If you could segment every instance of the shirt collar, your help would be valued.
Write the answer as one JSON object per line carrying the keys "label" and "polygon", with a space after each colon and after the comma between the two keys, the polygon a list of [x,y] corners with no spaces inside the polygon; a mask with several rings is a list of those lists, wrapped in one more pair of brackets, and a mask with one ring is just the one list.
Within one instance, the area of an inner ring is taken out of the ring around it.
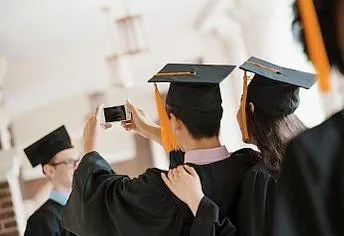
{"label": "shirt collar", "polygon": [[50,199],[58,203],[63,206],[65,206],[68,200],[69,196],[70,195],[64,192],[58,191],[53,189],[50,194],[49,200]]}
{"label": "shirt collar", "polygon": [[230,154],[225,146],[220,147],[208,149],[203,149],[193,150],[185,153],[185,157],[184,162],[199,165],[205,165],[224,160],[225,159],[230,157]]}

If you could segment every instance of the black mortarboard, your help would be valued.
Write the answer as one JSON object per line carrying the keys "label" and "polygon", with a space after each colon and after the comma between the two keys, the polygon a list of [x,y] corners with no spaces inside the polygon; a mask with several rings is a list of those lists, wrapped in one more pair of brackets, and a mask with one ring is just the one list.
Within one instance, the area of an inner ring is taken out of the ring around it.
{"label": "black mortarboard", "polygon": [[227,65],[209,65],[187,64],[168,64],[147,82],[170,82],[171,84],[166,99],[167,105],[177,108],[203,112],[222,110],[221,106],[222,102],[219,84],[234,70],[235,66]]}
{"label": "black mortarboard", "polygon": [[247,102],[253,102],[257,108],[267,114],[274,116],[284,116],[294,112],[299,104],[299,88],[302,87],[308,89],[315,84],[315,75],[310,73],[303,72],[275,65],[264,60],[252,57],[239,67],[241,69],[255,74],[247,89]]}
{"label": "black mortarboard", "polygon": [[34,167],[40,164],[44,165],[49,162],[52,157],[53,157],[59,152],[63,150],[68,149],[73,147],[69,136],[65,126],[62,126],[57,129],[53,131],[36,142],[28,147],[24,149],[24,151],[28,158],[32,166]]}
{"label": "black mortarboard", "polygon": [[222,81],[233,71],[236,66],[228,65],[214,65],[192,64],[167,64],[155,75],[147,82],[155,82],[155,91],[156,99],[160,122],[162,129],[162,135],[164,146],[166,151],[170,151],[178,149],[177,142],[170,127],[170,124],[166,112],[165,104],[161,97],[156,85],[159,82],[167,82],[171,83],[166,100],[167,105],[173,108],[199,112],[203,112],[222,111],[222,102],[219,84]]}

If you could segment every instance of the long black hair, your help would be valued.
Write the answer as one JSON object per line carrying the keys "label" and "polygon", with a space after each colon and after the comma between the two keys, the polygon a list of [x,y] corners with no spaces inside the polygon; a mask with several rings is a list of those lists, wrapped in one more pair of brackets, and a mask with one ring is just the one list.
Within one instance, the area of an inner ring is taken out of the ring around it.
{"label": "long black hair", "polygon": [[294,113],[284,116],[275,117],[265,113],[255,106],[254,113],[249,108],[249,103],[246,104],[247,124],[248,130],[255,143],[259,149],[261,153],[261,157],[265,165],[272,171],[279,173],[280,168],[281,164],[284,154],[286,146],[289,141],[307,128],[302,122]]}

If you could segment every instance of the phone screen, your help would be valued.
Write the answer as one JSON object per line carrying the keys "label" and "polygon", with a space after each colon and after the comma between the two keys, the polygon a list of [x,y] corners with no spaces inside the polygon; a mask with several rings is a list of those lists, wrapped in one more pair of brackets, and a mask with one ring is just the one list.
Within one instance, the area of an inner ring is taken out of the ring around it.
{"label": "phone screen", "polygon": [[125,106],[123,105],[119,106],[117,106],[104,108],[104,113],[105,121],[108,122],[114,122],[118,121],[127,120]]}

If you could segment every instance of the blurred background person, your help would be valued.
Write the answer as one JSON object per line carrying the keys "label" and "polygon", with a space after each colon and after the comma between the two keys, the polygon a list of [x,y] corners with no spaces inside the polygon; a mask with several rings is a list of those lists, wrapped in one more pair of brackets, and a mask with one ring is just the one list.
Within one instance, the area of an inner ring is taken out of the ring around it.
{"label": "blurred background person", "polygon": [[[288,145],[286,155],[281,174],[280,191],[275,214],[275,230],[274,235],[344,235],[344,228],[341,223],[344,216],[344,183],[343,134],[344,110],[335,113],[323,123],[303,133]],[[321,35],[324,41],[324,45],[327,52],[327,58],[323,58],[323,62],[328,60],[333,70],[339,70],[343,75],[344,71],[344,30],[343,26],[344,18],[344,0],[327,1],[313,0],[309,3],[314,3],[315,9],[315,16],[319,22]],[[316,66],[319,61],[314,61],[314,48],[311,48],[315,38],[306,41],[306,34],[315,29],[306,25],[304,20],[306,16],[304,11],[310,12],[309,8],[301,8],[301,1],[296,1],[294,5],[295,15],[294,27],[298,30],[300,40],[306,53]],[[332,89],[336,89],[336,85],[332,84]],[[318,43],[316,50],[321,50]],[[320,67],[318,71],[323,72]]]}
{"label": "blurred background person", "polygon": [[53,187],[48,200],[33,213],[28,220],[24,236],[38,236],[49,235],[53,236],[62,235],[75,235],[65,230],[61,225],[62,209],[66,204],[72,188],[72,181],[75,168],[76,169],[80,159],[78,151],[72,146],[70,138],[67,131],[64,126],[61,126],[25,149],[24,151],[33,167],[41,164],[43,172]]}

